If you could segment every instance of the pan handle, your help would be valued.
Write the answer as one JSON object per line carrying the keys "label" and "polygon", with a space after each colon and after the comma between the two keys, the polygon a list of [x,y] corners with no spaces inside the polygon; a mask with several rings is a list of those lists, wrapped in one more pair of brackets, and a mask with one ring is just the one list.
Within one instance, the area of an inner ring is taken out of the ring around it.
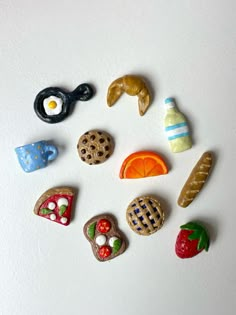
{"label": "pan handle", "polygon": [[69,92],[69,97],[73,103],[73,101],[75,101],[79,100],[82,101],[86,101],[90,99],[91,99],[94,94],[94,90],[93,90],[92,86],[86,83],[82,83],[84,84],[80,84],[75,90],[70,93]]}

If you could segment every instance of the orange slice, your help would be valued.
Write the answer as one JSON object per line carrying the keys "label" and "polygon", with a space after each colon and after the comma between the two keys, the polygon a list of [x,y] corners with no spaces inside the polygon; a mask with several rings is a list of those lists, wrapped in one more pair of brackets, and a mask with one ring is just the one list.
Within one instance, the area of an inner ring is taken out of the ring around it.
{"label": "orange slice", "polygon": [[121,167],[119,175],[121,179],[127,178],[125,179],[131,179],[147,177],[154,176],[163,175],[168,173],[168,169],[166,164],[162,157],[161,157],[157,154],[153,152],[147,151],[140,151],[132,154],[127,157],[124,161]]}

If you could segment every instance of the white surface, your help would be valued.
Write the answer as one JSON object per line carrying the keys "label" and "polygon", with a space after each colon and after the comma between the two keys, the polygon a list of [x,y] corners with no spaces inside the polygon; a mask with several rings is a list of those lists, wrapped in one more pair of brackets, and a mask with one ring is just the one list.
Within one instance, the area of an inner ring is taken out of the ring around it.
{"label": "white surface", "polygon": [[[235,244],[235,225],[236,217],[234,196],[235,186],[235,140],[236,136],[235,83],[235,0],[161,1],[127,1],[123,0],[103,1],[80,0],[54,1],[1,0],[0,5],[0,117],[1,135],[0,139],[1,161],[0,282],[0,315],[63,315],[68,314],[157,315],[235,314],[236,301]],[[41,89],[50,86],[60,86],[71,90],[83,82],[91,82],[97,89],[95,97],[87,103],[78,102],[72,115],[63,122],[55,125],[46,124],[37,118],[33,109],[34,98]],[[123,255],[107,263],[100,263],[94,258],[89,244],[82,233],[83,224],[93,216],[103,212],[116,214],[119,224],[129,240],[129,247]],[[160,198],[167,215],[167,219],[162,229],[149,237],[141,237],[132,232],[126,222],[125,215],[126,207],[133,198],[143,194],[153,194]],[[68,227],[36,217],[32,212],[36,200],[49,187],[68,185],[78,188],[74,219]],[[119,169],[124,158],[133,151],[151,149],[163,154],[171,167],[170,173],[166,176],[124,182],[118,178]],[[163,128],[164,107],[162,101],[169,96],[175,96],[179,107],[189,119],[193,133],[194,145],[191,150],[175,155],[170,152]],[[146,78],[152,88],[154,100],[146,115],[141,118],[138,114],[137,98],[124,95],[112,109],[106,106],[106,94],[108,85],[115,79],[127,73],[139,74]],[[76,148],[77,140],[82,133],[93,128],[102,128],[114,136],[116,144],[114,154],[106,163],[92,168],[79,160]],[[212,242],[208,253],[203,253],[191,260],[184,261],[175,257],[174,244],[180,225],[192,219],[198,219],[205,223],[209,230]],[[216,155],[216,163],[212,174],[205,188],[189,208],[183,209],[175,204],[180,190],[194,164],[205,150],[213,150]],[[42,170],[27,174],[20,169],[14,151],[14,147],[42,139],[52,139],[59,147],[60,155],[50,166]]]}

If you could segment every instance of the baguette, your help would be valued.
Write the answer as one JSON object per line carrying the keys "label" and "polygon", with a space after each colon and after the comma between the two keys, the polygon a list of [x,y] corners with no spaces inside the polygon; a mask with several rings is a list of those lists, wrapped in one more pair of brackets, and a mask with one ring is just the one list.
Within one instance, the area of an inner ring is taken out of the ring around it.
{"label": "baguette", "polygon": [[185,208],[186,207],[191,203],[200,191],[205,183],[209,175],[211,167],[212,167],[212,153],[210,152],[205,152],[201,157],[193,169],[182,189],[178,199],[178,205]]}

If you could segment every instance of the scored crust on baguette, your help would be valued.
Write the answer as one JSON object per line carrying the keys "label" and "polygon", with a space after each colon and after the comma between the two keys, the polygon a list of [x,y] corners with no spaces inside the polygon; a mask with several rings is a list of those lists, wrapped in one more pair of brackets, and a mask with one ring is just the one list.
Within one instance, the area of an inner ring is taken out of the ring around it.
{"label": "scored crust on baguette", "polygon": [[182,189],[178,199],[178,205],[185,208],[186,207],[191,203],[198,194],[202,188],[206,181],[210,173],[210,172],[212,165],[213,160],[212,153],[210,152],[205,152],[201,157],[193,169]]}

